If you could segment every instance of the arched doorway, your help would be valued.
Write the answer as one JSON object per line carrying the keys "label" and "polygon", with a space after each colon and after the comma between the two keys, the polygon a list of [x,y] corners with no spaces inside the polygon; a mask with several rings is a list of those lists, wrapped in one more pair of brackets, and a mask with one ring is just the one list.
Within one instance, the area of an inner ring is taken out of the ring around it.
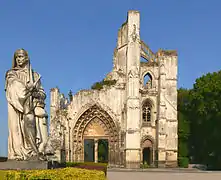
{"label": "arched doorway", "polygon": [[152,161],[151,163],[151,148],[149,147],[147,148],[143,148],[143,153],[142,151],[143,155],[143,164],[146,164],[151,165]]}
{"label": "arched doorway", "polygon": [[143,140],[142,144],[141,148],[142,146],[142,163],[145,164],[152,165],[153,161],[153,144],[151,140],[147,139]]}
{"label": "arched doorway", "polygon": [[96,116],[87,124],[83,133],[84,145],[83,150],[84,148],[84,161],[91,162],[103,162],[106,160],[107,163],[108,161],[108,146],[109,136],[109,132],[106,126],[102,120]]}
{"label": "arched doorway", "polygon": [[119,131],[113,120],[108,113],[101,108],[96,105],[93,105],[87,110],[83,113],[77,121],[73,130],[73,141],[74,139],[73,148],[73,161],[81,162],[82,161],[107,162],[107,160],[109,164],[116,164],[119,159],[119,135]]}

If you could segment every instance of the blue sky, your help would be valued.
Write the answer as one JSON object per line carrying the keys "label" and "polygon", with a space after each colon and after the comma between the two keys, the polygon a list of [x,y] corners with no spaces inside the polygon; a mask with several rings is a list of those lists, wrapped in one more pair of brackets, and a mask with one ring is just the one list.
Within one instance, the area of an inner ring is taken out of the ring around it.
{"label": "blue sky", "polygon": [[42,75],[43,84],[47,94],[47,107],[49,107],[49,96],[50,88],[58,86],[66,95],[71,88],[75,92],[81,89],[89,88],[94,82],[102,80],[107,73],[112,70],[112,60],[113,50],[116,45],[117,32],[122,23],[127,19],[127,10],[139,10],[141,14],[141,37],[151,48],[155,53],[159,48],[174,49],[178,50],[179,79],[178,86],[181,87],[191,88],[196,78],[206,73],[220,70],[221,64],[221,60],[219,55],[221,46],[221,25],[220,21],[221,17],[221,0],[128,0],[113,0],[109,1],[101,0],[83,0],[79,1],[73,0],[47,0],[49,1],[41,0],[36,1],[24,0],[17,0],[5,1],[1,0],[0,3],[0,72],[0,119],[1,123],[0,130],[0,156],[7,155],[7,138],[8,134],[7,117],[7,103],[5,98],[4,85],[5,72],[11,68],[13,52],[18,48],[24,48],[28,51],[31,58],[32,67]]}

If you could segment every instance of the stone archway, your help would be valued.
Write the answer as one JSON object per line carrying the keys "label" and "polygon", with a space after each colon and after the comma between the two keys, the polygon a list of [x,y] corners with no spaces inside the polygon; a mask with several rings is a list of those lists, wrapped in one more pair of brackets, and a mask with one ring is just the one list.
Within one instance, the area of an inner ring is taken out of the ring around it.
{"label": "stone archway", "polygon": [[107,139],[109,148],[108,160],[109,164],[117,164],[119,159],[119,132],[118,128],[108,113],[98,106],[97,105],[93,105],[80,116],[75,125],[73,129],[73,142],[74,140],[73,147],[73,160],[79,162],[80,162],[84,161],[85,157],[84,156],[84,143],[85,139],[89,139],[93,140],[95,145],[94,149],[95,153],[95,162],[97,162],[97,152],[98,140],[101,139]]}
{"label": "stone archway", "polygon": [[142,156],[141,154],[142,159],[142,163],[144,164],[153,165],[154,161],[154,143],[152,138],[144,137],[141,143],[141,148],[142,152],[141,150]]}

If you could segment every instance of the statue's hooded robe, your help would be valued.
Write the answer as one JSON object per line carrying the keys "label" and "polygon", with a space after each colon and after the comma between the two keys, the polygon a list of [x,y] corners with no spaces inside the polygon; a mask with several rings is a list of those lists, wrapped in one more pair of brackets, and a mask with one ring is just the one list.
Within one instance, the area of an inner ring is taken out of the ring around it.
{"label": "statue's hooded robe", "polygon": [[[6,73],[6,81],[5,86],[6,96],[8,103],[8,124],[9,128],[8,145],[8,159],[27,160],[33,157],[36,157],[38,153],[38,143],[42,142],[41,132],[39,126],[36,122],[36,116],[34,115],[34,111],[35,105],[33,96],[28,96],[27,93],[28,93],[26,88],[27,82],[35,82],[39,76],[37,73],[33,73],[31,69],[30,62],[28,58],[28,64],[27,68],[19,68],[16,63],[16,51],[14,56],[12,65],[12,69]],[[26,119],[30,115],[31,115],[29,119],[29,123]],[[38,87],[41,87],[39,80]],[[22,52],[27,53],[26,50]]]}

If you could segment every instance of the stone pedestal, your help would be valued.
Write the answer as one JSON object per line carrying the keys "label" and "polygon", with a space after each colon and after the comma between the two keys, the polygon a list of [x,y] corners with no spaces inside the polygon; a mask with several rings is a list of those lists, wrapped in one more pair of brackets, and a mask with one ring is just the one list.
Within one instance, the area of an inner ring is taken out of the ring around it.
{"label": "stone pedestal", "polygon": [[166,163],[165,163],[167,168],[177,168],[178,166],[178,162],[176,161],[166,161]]}
{"label": "stone pedestal", "polygon": [[7,160],[9,161],[1,162],[0,163],[0,170],[26,170],[30,169],[28,170],[41,169],[49,169],[50,167],[49,162],[45,161],[21,161]]}
{"label": "stone pedestal", "polygon": [[167,151],[166,156],[166,167],[171,168],[173,168],[178,167],[177,156],[178,156],[177,151]]}

